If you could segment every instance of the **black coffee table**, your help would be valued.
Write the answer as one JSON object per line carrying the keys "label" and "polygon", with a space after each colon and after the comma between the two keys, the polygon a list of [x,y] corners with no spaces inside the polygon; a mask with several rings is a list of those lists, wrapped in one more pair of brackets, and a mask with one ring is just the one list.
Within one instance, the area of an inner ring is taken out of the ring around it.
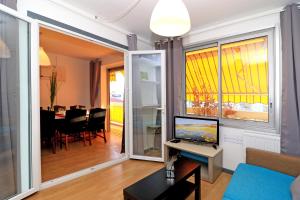
{"label": "black coffee table", "polygon": [[[167,169],[163,168],[148,176],[128,187],[123,190],[124,198],[126,200],[147,200],[170,199],[175,200],[184,199],[188,197],[195,190],[195,200],[199,200],[201,198],[200,191],[200,173],[201,165],[191,160],[185,159],[181,159],[175,163],[175,179],[171,180],[166,178],[166,170]],[[186,180],[194,174],[195,176],[195,183],[192,183]]]}

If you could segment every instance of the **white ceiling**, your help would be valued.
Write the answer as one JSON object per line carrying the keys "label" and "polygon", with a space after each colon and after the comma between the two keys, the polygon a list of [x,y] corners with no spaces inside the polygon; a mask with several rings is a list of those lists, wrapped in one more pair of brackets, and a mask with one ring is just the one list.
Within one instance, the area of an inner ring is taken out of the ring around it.
{"label": "white ceiling", "polygon": [[[150,17],[153,9],[158,0],[91,0],[87,1],[77,0],[64,0],[65,7],[68,3],[71,7],[91,15],[96,16],[101,20],[112,23],[112,24],[132,33],[136,33],[137,35],[147,39],[152,39],[158,37],[153,35],[149,28]],[[184,0],[191,16],[192,30],[210,25],[251,15],[270,10],[279,8],[291,3],[297,2],[300,0]],[[172,9],[172,5],[170,3],[170,9]]]}

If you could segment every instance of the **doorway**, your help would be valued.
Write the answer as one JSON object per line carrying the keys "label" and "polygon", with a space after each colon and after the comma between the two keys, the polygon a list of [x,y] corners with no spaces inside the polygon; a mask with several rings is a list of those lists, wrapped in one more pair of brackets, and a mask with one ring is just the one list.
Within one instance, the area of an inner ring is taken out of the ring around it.
{"label": "doorway", "polygon": [[[55,179],[59,179],[93,167],[98,166],[111,161],[122,159],[124,155],[120,153],[122,139],[116,138],[114,136],[106,125],[105,121],[108,116],[108,111],[104,105],[101,93],[101,85],[102,81],[101,72],[106,71],[109,67],[123,65],[124,59],[124,53],[120,51],[71,35],[46,27],[41,27],[40,32],[40,94],[41,116],[41,156],[42,182],[50,181]],[[96,122],[97,129],[91,131],[90,128],[95,126],[90,126],[92,116],[104,117],[103,126],[99,127],[103,122]],[[75,130],[73,129],[78,126],[71,123],[75,121],[72,117],[74,113],[83,113],[79,116],[82,120],[82,124]],[[53,120],[51,117],[54,129],[47,128],[43,125],[50,123],[44,121],[49,119],[50,113],[53,113]],[[43,63],[45,56],[48,60],[48,64]],[[95,115],[95,110],[100,113]],[[45,113],[49,113],[49,115],[45,117]]]}
{"label": "doorway", "polygon": [[112,135],[121,139],[122,137],[123,124],[124,112],[124,94],[125,84],[124,67],[119,67],[115,68],[110,68],[108,71],[108,84],[109,114],[109,124]]}

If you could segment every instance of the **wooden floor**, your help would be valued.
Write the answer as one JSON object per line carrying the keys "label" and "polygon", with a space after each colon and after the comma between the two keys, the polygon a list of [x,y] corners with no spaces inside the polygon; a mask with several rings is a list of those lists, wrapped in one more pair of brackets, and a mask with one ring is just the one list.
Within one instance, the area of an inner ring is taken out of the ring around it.
{"label": "wooden floor", "polygon": [[57,148],[56,154],[52,153],[51,149],[42,149],[41,153],[42,157],[41,159],[42,171],[42,180],[43,182],[66,175],[80,170],[94,166],[101,163],[120,158],[121,156],[120,152],[121,150],[121,133],[122,129],[119,127],[113,126],[110,132],[107,132],[107,143],[104,143],[103,138],[97,137],[92,140],[92,144],[90,147],[88,144],[84,146],[82,141],[75,142],[69,143],[69,148],[68,150]]}
{"label": "wooden floor", "polygon": [[[29,200],[97,200],[112,200],[123,199],[123,189],[144,177],[163,167],[163,163],[159,163],[146,161],[129,160],[116,165],[93,173],[68,182],[62,184],[42,191],[26,199]],[[213,185],[203,181],[201,183],[201,192],[202,200],[221,200],[227,185],[230,181],[231,175],[223,172]],[[195,197],[192,195],[187,199],[191,200]]]}

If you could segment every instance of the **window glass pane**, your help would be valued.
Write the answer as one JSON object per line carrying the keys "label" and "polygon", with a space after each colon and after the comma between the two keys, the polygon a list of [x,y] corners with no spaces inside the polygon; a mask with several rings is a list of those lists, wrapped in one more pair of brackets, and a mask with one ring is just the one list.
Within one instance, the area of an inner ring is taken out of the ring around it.
{"label": "window glass pane", "polygon": [[261,37],[237,42],[225,44],[221,46],[222,54],[222,117],[226,118],[246,120],[268,122],[269,86],[268,71],[268,39],[266,35],[265,37]]}
{"label": "window glass pane", "polygon": [[215,117],[218,113],[218,47],[211,47],[203,49],[192,51],[186,53],[186,102],[186,110],[187,114],[193,114],[203,116],[210,116]]}
{"label": "window glass pane", "polygon": [[162,114],[161,109],[162,103],[161,92],[162,88],[161,79],[161,53],[154,53],[152,54],[133,54],[132,57],[132,95],[132,110],[132,153],[136,156],[144,156],[161,158],[162,154],[162,150],[161,146],[162,142],[162,131],[161,127],[162,119]]}
{"label": "window glass pane", "polygon": [[29,59],[29,32],[30,28],[28,23],[0,11],[0,89],[1,93],[0,100],[0,200],[11,198],[16,195],[28,191],[30,187],[30,146],[30,115],[29,108],[30,103],[29,90],[29,66],[30,68]]}

